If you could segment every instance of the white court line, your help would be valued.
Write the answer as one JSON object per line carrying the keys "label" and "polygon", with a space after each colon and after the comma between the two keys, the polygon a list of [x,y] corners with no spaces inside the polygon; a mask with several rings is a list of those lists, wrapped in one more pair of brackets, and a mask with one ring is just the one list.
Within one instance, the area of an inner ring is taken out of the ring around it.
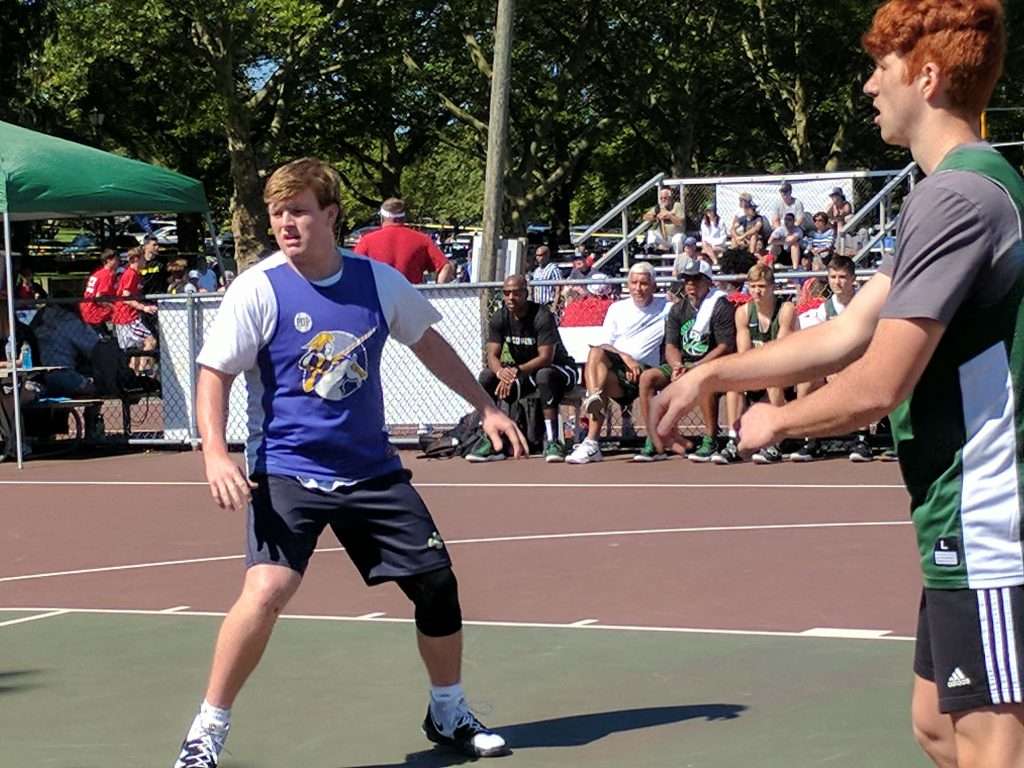
{"label": "white court line", "polygon": [[183,611],[187,611],[190,607],[189,605],[180,605],[161,610],[160,613],[168,614],[179,613]]}
{"label": "white court line", "polygon": [[[69,613],[69,611],[64,609],[42,609],[47,611],[47,612],[36,615],[0,622],[0,628],[7,627],[53,617]],[[18,611],[23,609],[14,609]]]}
{"label": "white court line", "polygon": [[[460,539],[445,541],[448,546],[456,545],[574,539],[671,534],[817,529],[906,526],[912,523],[908,520],[895,521],[872,521],[724,526],[711,526],[647,529],[577,532]],[[212,557],[150,562],[20,575],[0,578],[0,583],[4,583],[47,578],[183,565],[244,559],[244,555],[226,555]],[[339,552],[344,551],[342,547],[316,548],[317,553]]]}
{"label": "white court line", "polygon": [[[523,489],[542,488],[584,489],[588,488],[607,489],[654,489],[658,488],[681,489],[760,489],[813,490],[904,489],[903,484],[782,484],[760,483],[517,483],[513,482],[473,483],[451,483],[413,482],[414,486],[420,488],[518,488]],[[128,487],[143,486],[155,487],[206,486],[207,482],[197,481],[98,481],[76,480],[65,481],[55,480],[0,480],[0,485],[53,486],[67,486]]]}
{"label": "white court line", "polygon": [[380,618],[386,616],[386,612],[371,612],[354,618],[358,620],[364,620],[375,619]]}
{"label": "white court line", "polygon": [[890,630],[860,629],[818,627],[806,630],[800,634],[810,637],[823,637],[853,639],[877,639],[889,634]]}
{"label": "white court line", "polygon": [[[468,626],[557,630],[557,629],[589,631],[596,630],[623,632],[722,635],[815,639],[814,635],[796,631],[704,628],[606,624],[464,620],[463,624]],[[0,607],[0,611],[19,612],[53,611],[53,615],[60,613],[91,615],[111,615],[142,616],[165,615],[162,611],[139,609],[110,609],[14,607]],[[281,614],[280,619],[306,621],[414,624],[412,618],[314,615],[294,614]],[[888,634],[880,636],[874,633],[859,635],[851,628],[849,637],[826,636],[816,639],[840,639],[914,641],[914,637]],[[226,614],[222,612],[198,611],[182,611],[172,615],[194,617],[223,618]]]}
{"label": "white court line", "polygon": [[582,627],[594,625],[599,623],[599,620],[595,618],[588,618],[586,619],[582,619],[575,622],[572,622],[570,626],[575,627]]}

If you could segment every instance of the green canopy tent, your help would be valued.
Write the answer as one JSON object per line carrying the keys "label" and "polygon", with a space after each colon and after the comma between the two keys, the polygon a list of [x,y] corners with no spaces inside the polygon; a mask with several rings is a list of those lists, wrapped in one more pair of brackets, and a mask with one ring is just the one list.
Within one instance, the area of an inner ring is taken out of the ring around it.
{"label": "green canopy tent", "polygon": [[[204,213],[211,236],[215,235],[202,184],[195,179],[158,167],[6,123],[0,121],[0,212],[3,218],[5,264],[5,286],[14,286],[10,244],[10,221],[124,215],[136,213]],[[16,396],[14,402],[18,466],[22,465],[20,405]],[[8,319],[13,330],[15,319],[13,294],[8,304]],[[17,369],[12,372],[14,388],[17,392]]]}

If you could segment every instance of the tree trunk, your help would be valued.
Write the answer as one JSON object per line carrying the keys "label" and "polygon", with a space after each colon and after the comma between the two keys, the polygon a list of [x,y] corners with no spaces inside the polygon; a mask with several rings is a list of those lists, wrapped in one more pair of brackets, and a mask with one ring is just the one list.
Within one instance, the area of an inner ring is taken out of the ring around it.
{"label": "tree trunk", "polygon": [[248,118],[237,98],[231,98],[225,123],[234,193],[232,199],[232,228],[236,245],[236,260],[240,271],[256,262],[270,245],[269,231],[269,218],[262,197],[262,187],[250,132]]}

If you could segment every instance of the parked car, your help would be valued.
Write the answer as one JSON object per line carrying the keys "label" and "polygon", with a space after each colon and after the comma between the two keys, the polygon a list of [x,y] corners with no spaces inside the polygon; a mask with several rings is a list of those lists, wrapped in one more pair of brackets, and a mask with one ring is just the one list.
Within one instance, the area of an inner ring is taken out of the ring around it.
{"label": "parked car", "polygon": [[178,242],[177,231],[176,225],[170,225],[154,230],[152,234],[156,237],[158,244],[169,246],[176,246]]}

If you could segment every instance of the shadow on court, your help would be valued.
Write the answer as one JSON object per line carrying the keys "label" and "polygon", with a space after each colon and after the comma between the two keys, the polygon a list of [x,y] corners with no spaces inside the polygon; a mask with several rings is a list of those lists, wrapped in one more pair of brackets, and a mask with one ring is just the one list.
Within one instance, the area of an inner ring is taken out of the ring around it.
{"label": "shadow on court", "polygon": [[26,691],[40,687],[40,683],[34,682],[32,678],[40,674],[40,670],[19,670],[17,671],[0,671],[0,695],[13,694]]}
{"label": "shadow on court", "polygon": [[[497,727],[494,729],[506,739],[513,751],[532,748],[576,747],[586,745],[612,734],[699,719],[711,721],[736,719],[747,707],[743,705],[727,704],[703,704],[640,708],[570,716]],[[443,768],[474,762],[475,758],[467,757],[439,748],[407,754],[403,762],[399,763],[351,766],[345,768]]]}

